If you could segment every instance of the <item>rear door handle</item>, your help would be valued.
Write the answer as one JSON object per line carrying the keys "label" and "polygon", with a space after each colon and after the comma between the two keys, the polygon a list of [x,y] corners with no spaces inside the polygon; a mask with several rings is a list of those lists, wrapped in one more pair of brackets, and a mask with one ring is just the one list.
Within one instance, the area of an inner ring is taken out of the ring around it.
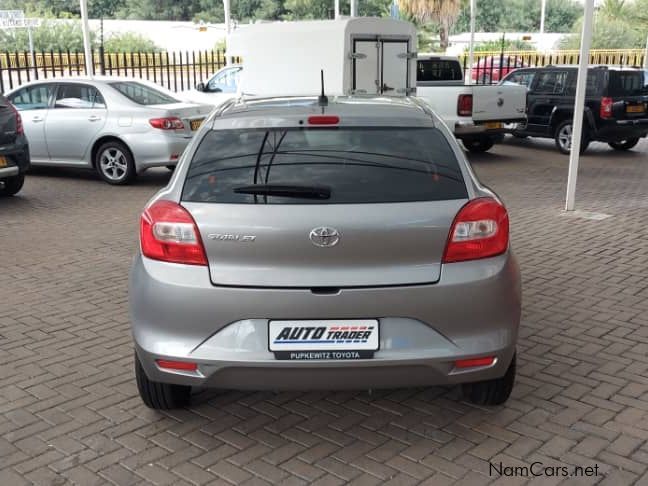
{"label": "rear door handle", "polygon": [[93,122],[101,120],[101,117],[93,115],[88,118],[88,120],[91,122]]}
{"label": "rear door handle", "polygon": [[35,123],[41,122],[45,119],[39,116],[33,116],[31,120],[31,121]]}

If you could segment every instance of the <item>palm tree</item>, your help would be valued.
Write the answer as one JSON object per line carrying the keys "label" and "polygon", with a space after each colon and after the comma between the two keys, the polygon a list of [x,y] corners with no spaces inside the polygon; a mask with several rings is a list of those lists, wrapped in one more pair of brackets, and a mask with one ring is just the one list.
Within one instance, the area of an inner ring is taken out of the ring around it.
{"label": "palm tree", "polygon": [[461,0],[399,0],[399,7],[407,13],[411,15],[421,22],[434,21],[439,25],[440,47],[445,50],[448,46],[448,41],[450,29],[455,22],[459,14],[461,4]]}
{"label": "palm tree", "polygon": [[604,0],[600,5],[598,11],[599,13],[604,15],[609,18],[619,20],[624,20],[627,16],[627,9],[625,6],[625,0]]}

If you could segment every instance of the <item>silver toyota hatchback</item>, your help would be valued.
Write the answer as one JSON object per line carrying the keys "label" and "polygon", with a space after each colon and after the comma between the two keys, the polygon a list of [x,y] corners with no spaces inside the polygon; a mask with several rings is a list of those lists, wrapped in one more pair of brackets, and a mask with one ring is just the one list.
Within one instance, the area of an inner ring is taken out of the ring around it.
{"label": "silver toyota hatchback", "polygon": [[188,404],[192,387],[215,387],[229,389],[361,389],[462,384],[466,398],[478,404],[500,404],[508,398],[513,386],[521,300],[519,268],[509,246],[508,212],[496,195],[478,182],[454,137],[425,104],[414,99],[340,97],[329,100],[314,98],[232,100],[210,116],[186,150],[170,183],[147,204],[140,221],[140,249],[130,275],[130,303],[138,388],[145,405],[161,410]]}

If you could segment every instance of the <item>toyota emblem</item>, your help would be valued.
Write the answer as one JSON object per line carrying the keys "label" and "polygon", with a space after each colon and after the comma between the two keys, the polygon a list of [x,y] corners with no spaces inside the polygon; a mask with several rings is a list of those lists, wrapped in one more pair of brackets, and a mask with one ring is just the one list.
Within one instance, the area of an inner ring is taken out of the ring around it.
{"label": "toyota emblem", "polygon": [[309,236],[310,240],[315,246],[322,247],[332,247],[338,244],[340,238],[340,234],[337,229],[329,227],[318,227],[311,230]]}

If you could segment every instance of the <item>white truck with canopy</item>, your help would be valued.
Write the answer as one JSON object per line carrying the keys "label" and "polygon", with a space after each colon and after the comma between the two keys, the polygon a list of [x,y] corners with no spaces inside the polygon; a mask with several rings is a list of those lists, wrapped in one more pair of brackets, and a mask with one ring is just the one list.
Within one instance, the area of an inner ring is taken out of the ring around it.
{"label": "white truck with canopy", "polygon": [[416,88],[416,30],[413,24],[399,20],[365,17],[337,20],[262,23],[240,29],[230,36],[227,52],[228,56],[239,56],[244,60],[240,89],[242,93],[267,96],[298,95],[311,95],[320,91],[320,70],[324,70],[325,90],[329,95],[378,95],[401,96],[414,95]]}
{"label": "white truck with canopy", "polygon": [[[470,151],[487,151],[503,132],[504,123],[525,121],[526,91],[517,86],[464,86],[462,69],[456,58],[443,58],[443,62],[437,62],[435,57],[417,57],[417,30],[412,23],[388,18],[355,17],[336,20],[261,23],[242,27],[229,36],[227,55],[241,58],[243,64],[225,68],[215,75],[213,79],[235,73],[237,77],[237,92],[216,88],[212,94],[215,105],[235,96],[292,96],[318,94],[322,88],[320,73],[324,72],[325,91],[327,95],[418,96],[428,103]],[[209,86],[220,84],[211,81],[205,84],[201,83],[188,99],[205,102]],[[449,68],[454,67],[452,78],[447,78]]]}

